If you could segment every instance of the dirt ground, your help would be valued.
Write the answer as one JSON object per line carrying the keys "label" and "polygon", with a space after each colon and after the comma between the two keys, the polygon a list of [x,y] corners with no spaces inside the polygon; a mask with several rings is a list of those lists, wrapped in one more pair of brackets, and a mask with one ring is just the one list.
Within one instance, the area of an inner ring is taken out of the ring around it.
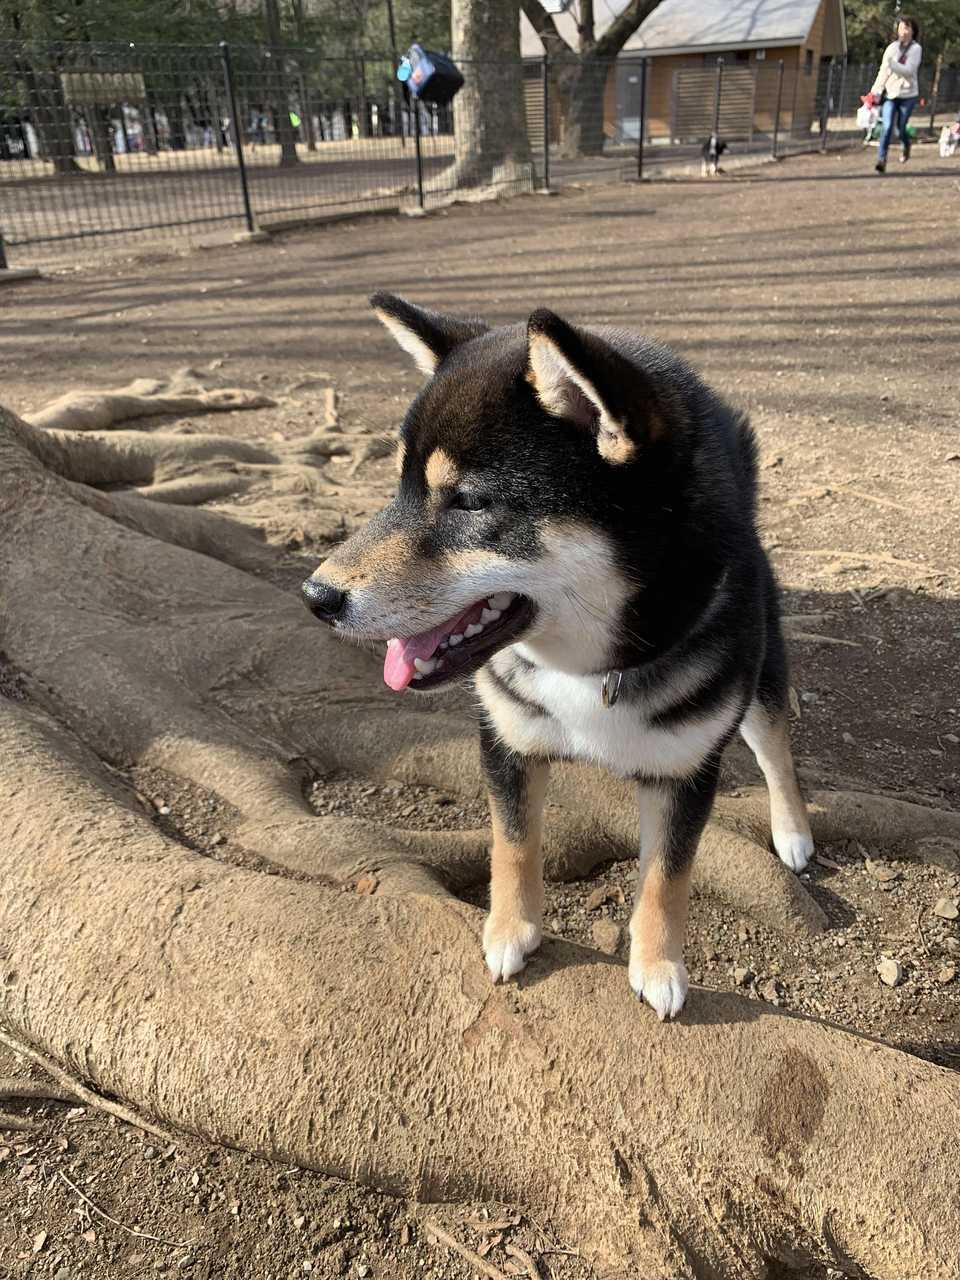
{"label": "dirt ground", "polygon": [[[385,443],[419,381],[367,310],[366,294],[385,287],[427,305],[511,322],[546,304],[581,322],[625,323],[676,347],[729,397],[750,410],[761,444],[761,523],[792,615],[804,615],[791,644],[795,749],[806,784],[866,789],[951,809],[960,808],[960,373],[955,352],[960,313],[955,221],[960,165],[919,146],[909,168],[876,179],[866,153],[805,157],[722,180],[567,189],[561,196],[449,209],[421,221],[385,217],[204,254],[133,260],[0,291],[4,402],[23,413],[74,387],[114,386],[188,365],[215,368],[278,397],[277,408],[180,422],[179,429],[283,439],[309,432],[323,405],[287,389],[309,379],[336,387],[342,432],[370,438],[370,459],[352,473],[347,459],[331,459],[326,471],[347,531],[388,498],[394,478]],[[447,1244],[431,1242],[428,1219],[477,1251],[503,1274],[533,1274],[516,1248],[531,1255],[543,1280],[587,1280],[599,1274],[522,1205],[410,1205],[374,1191],[188,1140],[162,1141],[89,1109],[11,1101],[2,1107],[37,1126],[0,1135],[0,1277],[145,1277],[157,1274],[283,1280],[301,1276],[464,1280],[479,1273]],[[960,847],[934,838],[910,861],[857,841],[821,848],[804,879],[829,916],[830,930],[811,941],[782,936],[705,897],[694,901],[688,955],[693,980],[844,1025],[960,1070]],[[438,791],[337,775],[317,779],[312,796],[318,812],[379,816],[404,827],[478,827],[484,809]],[[552,933],[621,951],[631,900],[631,866],[616,863],[586,882],[550,886],[546,925]],[[235,818],[219,799],[150,769],[130,776],[159,821],[207,856],[243,863],[249,855],[231,838]],[[320,558],[331,529],[305,512],[281,571],[291,588]],[[730,796],[758,777],[746,751],[731,749],[722,785]],[[0,1074],[40,1079],[42,1073],[0,1046]],[[877,965],[886,957],[901,968],[894,987],[879,981]],[[0,665],[2,692],[19,692]]]}

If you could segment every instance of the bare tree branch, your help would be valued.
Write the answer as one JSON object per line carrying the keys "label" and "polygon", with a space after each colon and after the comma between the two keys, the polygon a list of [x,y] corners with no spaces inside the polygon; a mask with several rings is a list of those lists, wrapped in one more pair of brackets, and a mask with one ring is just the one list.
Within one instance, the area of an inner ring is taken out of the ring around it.
{"label": "bare tree branch", "polygon": [[520,0],[520,7],[543,43],[548,57],[567,56],[575,51],[561,34],[556,24],[554,16],[548,13],[537,0]]}
{"label": "bare tree branch", "polygon": [[636,31],[644,20],[658,7],[660,0],[632,0],[629,4],[594,45],[591,51],[596,58],[614,57],[621,51],[626,42]]}
{"label": "bare tree branch", "polygon": [[593,0],[580,0],[579,9],[580,20],[578,26],[580,48],[582,51],[591,49],[595,42],[595,21]]}

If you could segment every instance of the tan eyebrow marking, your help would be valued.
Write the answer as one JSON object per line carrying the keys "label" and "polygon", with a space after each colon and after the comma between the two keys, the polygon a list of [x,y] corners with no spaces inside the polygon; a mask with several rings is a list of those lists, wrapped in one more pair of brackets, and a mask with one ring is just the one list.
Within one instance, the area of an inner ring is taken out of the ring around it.
{"label": "tan eyebrow marking", "polygon": [[434,490],[456,485],[459,475],[459,471],[454,461],[443,449],[437,448],[428,457],[425,468],[425,475],[429,488]]}

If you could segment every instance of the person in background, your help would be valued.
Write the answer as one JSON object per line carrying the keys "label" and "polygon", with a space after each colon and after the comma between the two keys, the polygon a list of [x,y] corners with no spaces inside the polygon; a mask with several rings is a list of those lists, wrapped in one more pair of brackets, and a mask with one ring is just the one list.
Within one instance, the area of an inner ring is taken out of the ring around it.
{"label": "person in background", "polygon": [[911,145],[907,132],[908,121],[919,97],[918,73],[923,51],[919,43],[920,29],[915,18],[901,15],[897,22],[896,38],[885,50],[877,77],[870,92],[878,97],[885,95],[882,105],[882,125],[876,170],[880,174],[885,173],[887,153],[895,121],[901,142],[901,164],[909,160]]}

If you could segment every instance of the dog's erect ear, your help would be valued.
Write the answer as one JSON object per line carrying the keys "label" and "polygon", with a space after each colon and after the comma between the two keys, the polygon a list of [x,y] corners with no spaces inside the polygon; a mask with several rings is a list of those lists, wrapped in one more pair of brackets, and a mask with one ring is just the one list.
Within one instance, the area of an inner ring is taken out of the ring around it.
{"label": "dog's erect ear", "polygon": [[445,316],[419,308],[399,297],[382,291],[371,295],[370,302],[378,317],[403,349],[412,356],[418,368],[427,375],[432,375],[445,356],[462,343],[487,331],[488,326],[479,320],[466,320]]}
{"label": "dog's erect ear", "polygon": [[601,456],[612,464],[624,464],[634,460],[639,445],[656,438],[662,431],[662,420],[651,384],[639,369],[599,336],[576,330],[551,311],[542,308],[531,315],[528,322],[528,378],[542,406],[550,413],[574,422],[594,432]]}

